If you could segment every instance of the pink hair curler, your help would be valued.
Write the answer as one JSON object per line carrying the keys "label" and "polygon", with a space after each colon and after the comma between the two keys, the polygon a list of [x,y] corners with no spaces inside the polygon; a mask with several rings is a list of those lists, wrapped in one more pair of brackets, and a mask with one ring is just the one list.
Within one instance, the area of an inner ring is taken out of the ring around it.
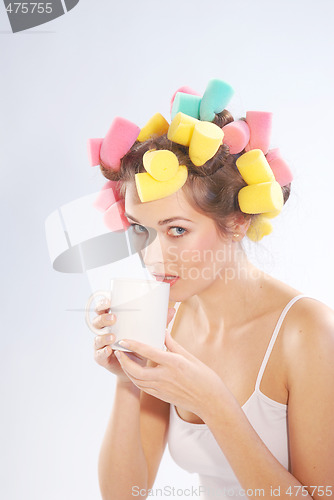
{"label": "pink hair curler", "polygon": [[[130,149],[136,140],[140,132],[140,128],[132,122],[120,117],[116,117],[113,121],[111,126],[102,142],[99,153],[101,159],[105,167],[112,170],[118,171],[121,163],[121,159]],[[89,144],[91,144],[91,151],[94,151],[94,160],[96,159],[97,155],[98,142],[95,143],[90,140]]]}
{"label": "pink hair curler", "polygon": [[91,138],[93,139],[88,139],[87,144],[88,155],[91,166],[98,166],[100,163],[100,153],[101,147],[103,140],[103,138]]}
{"label": "pink hair curler", "polygon": [[102,212],[104,212],[113,204],[120,200],[119,187],[118,182],[109,180],[107,183],[105,183],[96,199],[93,204],[96,209]]}
{"label": "pink hair curler", "polygon": [[266,158],[274,174],[276,180],[281,186],[285,186],[293,180],[293,176],[291,171],[287,163],[282,159],[279,148],[277,148],[268,151]]}
{"label": "pink hair curler", "polygon": [[125,208],[124,204],[124,200],[120,200],[110,206],[106,211],[103,219],[106,226],[113,232],[119,231],[123,231],[127,230],[130,225],[127,219],[124,214]]}
{"label": "pink hair curler", "polygon": [[269,148],[271,135],[272,126],[272,122],[273,112],[250,111],[246,111],[246,121],[249,127],[250,131],[250,139],[248,144],[245,149],[249,151],[253,149],[261,149],[266,156]]}
{"label": "pink hair curler", "polygon": [[232,154],[236,154],[242,151],[246,147],[249,142],[250,136],[250,132],[249,128],[247,124],[244,120],[238,120],[230,123],[221,128],[223,129],[224,135],[223,143],[229,145],[229,152]]}

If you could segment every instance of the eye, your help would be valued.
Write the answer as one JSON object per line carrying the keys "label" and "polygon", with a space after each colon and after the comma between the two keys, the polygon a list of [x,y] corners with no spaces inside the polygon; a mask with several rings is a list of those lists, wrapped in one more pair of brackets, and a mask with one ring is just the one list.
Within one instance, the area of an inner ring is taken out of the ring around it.
{"label": "eye", "polygon": [[143,234],[148,231],[147,230],[144,226],[134,223],[130,225],[132,227],[135,234]]}
{"label": "eye", "polygon": [[[171,236],[175,237],[182,237],[185,233],[186,235],[187,230],[181,227],[176,226],[168,228],[171,230],[176,230],[174,235]],[[179,231],[179,230],[183,231],[181,234]]]}

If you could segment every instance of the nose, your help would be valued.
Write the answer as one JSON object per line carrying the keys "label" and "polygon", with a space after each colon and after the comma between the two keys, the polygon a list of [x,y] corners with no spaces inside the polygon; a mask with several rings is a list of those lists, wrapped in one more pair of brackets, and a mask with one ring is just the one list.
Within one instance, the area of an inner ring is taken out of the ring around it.
{"label": "nose", "polygon": [[157,263],[164,264],[164,256],[165,250],[163,247],[163,239],[156,233],[151,243],[146,246],[142,251],[142,258],[146,267],[153,269]]}

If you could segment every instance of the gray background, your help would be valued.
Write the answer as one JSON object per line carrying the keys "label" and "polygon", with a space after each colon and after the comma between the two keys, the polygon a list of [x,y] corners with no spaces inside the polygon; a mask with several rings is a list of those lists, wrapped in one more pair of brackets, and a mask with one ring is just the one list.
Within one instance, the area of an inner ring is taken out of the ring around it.
{"label": "gray background", "polygon": [[[274,220],[274,232],[260,243],[247,245],[250,257],[266,271],[333,307],[333,163],[332,158],[333,124],[333,2],[301,0],[165,1],[81,2],[73,10],[58,19],[27,32],[12,34],[4,7],[0,6],[1,81],[0,112],[2,317],[1,326],[1,416],[0,433],[2,456],[0,487],[1,498],[22,500],[90,500],[100,498],[97,479],[97,455],[112,406],[114,377],[93,361],[93,336],[84,322],[83,313],[67,310],[83,308],[92,290],[86,275],[65,275],[53,271],[49,260],[44,231],[45,218],[54,210],[64,204],[98,190],[105,183],[98,170],[90,167],[86,155],[86,138],[104,136],[115,115],[124,116],[142,126],[157,110],[169,118],[169,98],[180,85],[188,85],[203,93],[209,78],[223,78],[237,90],[230,107],[237,119],[250,109],[274,111],[274,126],[271,147],[279,147],[295,174],[291,198],[280,216]],[[155,486],[185,487],[197,483],[196,477],[178,469],[166,451]]]}

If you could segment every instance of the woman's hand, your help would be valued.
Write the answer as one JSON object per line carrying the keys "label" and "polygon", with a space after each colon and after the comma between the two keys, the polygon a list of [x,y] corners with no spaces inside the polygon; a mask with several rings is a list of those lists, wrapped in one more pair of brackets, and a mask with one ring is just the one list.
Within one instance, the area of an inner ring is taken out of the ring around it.
{"label": "woman's hand", "polygon": [[[132,383],[130,379],[123,369],[115,355],[116,350],[113,350],[111,346],[116,340],[115,335],[111,333],[96,335],[94,343],[94,358],[97,363],[115,375],[119,381]],[[106,298],[99,303],[95,309],[97,314],[92,323],[95,328],[100,329],[114,325],[117,319],[115,314],[110,313],[110,301]],[[132,361],[141,366],[145,366],[148,361],[135,353],[127,353],[127,355]],[[168,311],[168,319],[167,324],[170,322],[175,312],[175,308],[170,308]]]}
{"label": "woman's hand", "polygon": [[218,374],[185,349],[170,336],[167,331],[165,344],[169,352],[165,352],[142,343],[131,340],[121,341],[121,345],[134,351],[139,355],[154,362],[156,366],[140,366],[128,357],[128,353],[117,352],[116,355],[124,371],[132,382],[140,389],[162,400],[181,407],[186,410],[194,413],[204,420],[207,414],[219,395],[224,393],[227,389]]}
{"label": "woman's hand", "polygon": [[[102,334],[95,336],[94,347],[94,358],[97,363],[115,375],[119,381],[131,383],[130,379],[124,372],[118,360],[115,356],[115,350],[113,350],[111,346],[115,341],[115,335],[111,333]],[[115,315],[110,312],[110,301],[105,299],[99,303],[95,309],[97,314],[92,323],[95,328],[100,329],[114,325],[117,319]],[[134,354],[128,353],[142,365],[146,365],[146,360]]]}

